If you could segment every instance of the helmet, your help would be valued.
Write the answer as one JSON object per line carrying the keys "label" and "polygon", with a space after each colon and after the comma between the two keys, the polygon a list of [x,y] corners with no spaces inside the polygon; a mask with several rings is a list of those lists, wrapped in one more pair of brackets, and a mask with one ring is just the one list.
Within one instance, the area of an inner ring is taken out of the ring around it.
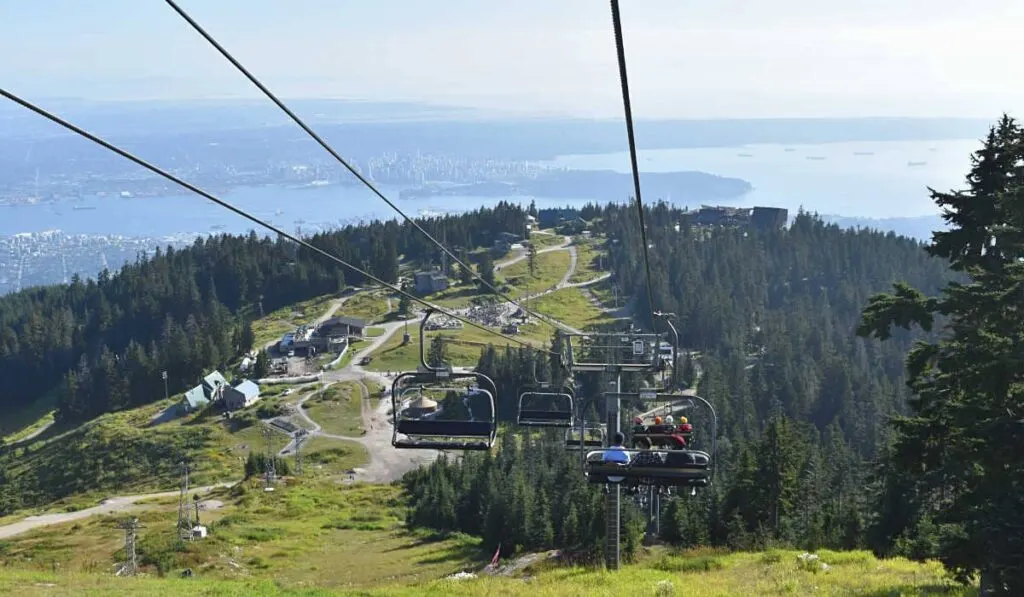
{"label": "helmet", "polygon": [[688,421],[687,417],[683,416],[681,416],[679,422],[681,423],[679,424],[684,424],[688,423]]}
{"label": "helmet", "polygon": [[673,424],[673,416],[671,415],[667,415],[665,418],[665,423],[669,425]]}
{"label": "helmet", "polygon": [[663,419],[659,416],[656,416],[654,420],[655,424],[658,425],[662,424]]}

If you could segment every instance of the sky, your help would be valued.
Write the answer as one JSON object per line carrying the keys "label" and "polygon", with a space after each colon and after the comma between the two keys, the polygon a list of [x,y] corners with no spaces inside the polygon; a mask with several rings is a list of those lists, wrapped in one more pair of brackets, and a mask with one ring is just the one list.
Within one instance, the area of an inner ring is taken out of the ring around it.
{"label": "sky", "polygon": [[[861,116],[958,116],[987,118],[1024,112],[1024,69],[1015,58],[1020,31],[1024,29],[1024,3],[1019,0],[768,0],[621,0],[621,10],[634,115],[638,118],[836,117]],[[622,113],[609,3],[596,0],[178,0],[184,8],[279,96],[415,101],[475,107],[492,112],[612,118]],[[160,0],[0,0],[0,86],[32,99],[58,96],[97,99],[174,99],[258,97],[260,93]]]}

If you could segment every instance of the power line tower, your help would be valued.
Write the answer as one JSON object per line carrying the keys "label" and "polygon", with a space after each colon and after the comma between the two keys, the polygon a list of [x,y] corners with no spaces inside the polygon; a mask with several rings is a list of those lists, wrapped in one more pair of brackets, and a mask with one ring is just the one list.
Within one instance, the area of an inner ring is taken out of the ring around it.
{"label": "power line tower", "polygon": [[275,485],[276,481],[275,458],[275,454],[273,450],[272,439],[273,432],[268,426],[264,426],[262,432],[265,442],[265,450],[264,479],[265,489],[269,490]]}
{"label": "power line tower", "polygon": [[296,432],[295,439],[295,459],[296,475],[302,476],[303,472],[303,457],[302,448],[304,444],[308,439],[308,432],[304,429],[300,429]]}
{"label": "power line tower", "polygon": [[181,460],[182,477],[180,489],[177,527],[179,536],[183,540],[191,540],[192,536],[192,525],[190,513],[190,505],[188,501],[189,481],[189,469],[187,461]]}
{"label": "power line tower", "polygon": [[137,518],[133,517],[131,519],[122,522],[118,524],[119,528],[125,529],[125,550],[126,558],[125,562],[117,572],[117,576],[135,576],[137,572],[136,537],[138,529],[143,527],[139,523]]}

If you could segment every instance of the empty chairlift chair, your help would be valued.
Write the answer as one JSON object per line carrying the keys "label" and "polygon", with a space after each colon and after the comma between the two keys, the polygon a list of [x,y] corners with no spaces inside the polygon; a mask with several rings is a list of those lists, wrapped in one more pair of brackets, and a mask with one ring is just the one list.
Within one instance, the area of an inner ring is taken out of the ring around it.
{"label": "empty chairlift chair", "polygon": [[567,428],[565,434],[565,439],[566,449],[571,450],[590,450],[604,448],[606,441],[606,425],[591,424],[581,427],[575,427]]}
{"label": "empty chairlift chair", "polygon": [[[439,379],[436,372],[403,373],[393,384],[392,393],[394,426],[392,445],[397,448],[448,450],[489,450],[493,445],[497,431],[497,423],[495,415],[494,392],[482,386],[494,384],[483,375],[469,373],[465,374],[452,373],[447,380]],[[486,404],[487,413],[472,412],[472,418],[446,419],[443,412],[426,412],[414,405],[413,396],[421,400],[431,391],[447,393],[453,391],[461,394],[469,399]],[[458,386],[456,382],[463,379],[477,381],[477,387]],[[408,385],[418,386],[410,393]]]}
{"label": "empty chairlift chair", "polygon": [[520,394],[518,406],[517,425],[525,427],[572,428],[574,421],[574,401],[572,392],[568,387],[559,392],[549,391],[526,391]]}
{"label": "empty chairlift chair", "polygon": [[[432,367],[427,365],[423,349],[425,324],[420,326],[420,348],[421,366],[420,371],[401,373],[392,384],[393,430],[392,444],[395,448],[447,450],[488,450],[493,446],[497,432],[497,420],[495,404],[496,389],[492,380],[483,374],[475,373],[455,373],[448,367]],[[426,397],[430,392],[447,393],[452,391],[460,393],[469,401],[483,404],[486,412],[482,413],[468,405],[470,418],[453,419],[444,417],[443,406],[441,413],[434,408],[427,409],[412,407],[412,396]],[[476,382],[474,386],[460,385],[460,381]],[[431,314],[429,310],[423,320],[424,324]]]}

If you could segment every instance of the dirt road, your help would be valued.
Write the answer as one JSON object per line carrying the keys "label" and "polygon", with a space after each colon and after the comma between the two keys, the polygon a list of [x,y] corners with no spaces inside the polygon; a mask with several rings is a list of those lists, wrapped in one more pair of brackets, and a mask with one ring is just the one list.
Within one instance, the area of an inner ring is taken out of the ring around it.
{"label": "dirt road", "polygon": [[[21,521],[0,527],[0,540],[23,533],[36,528],[79,520],[97,514],[109,514],[131,510],[136,502],[150,498],[173,497],[179,495],[179,490],[148,494],[113,497],[103,501],[100,505],[74,512],[49,514],[27,517]],[[217,488],[233,486],[233,481],[215,485],[197,488],[190,492],[199,494],[207,493]]]}
{"label": "dirt road", "polygon": [[[370,354],[388,341],[391,336],[405,326],[406,321],[402,320],[383,324],[384,333],[373,339],[353,355],[352,363],[341,371],[328,371],[323,374],[325,387],[344,381],[356,381],[361,386],[363,427],[367,432],[361,436],[347,436],[327,433],[301,406],[315,395],[317,391],[311,391],[303,395],[295,404],[296,415],[302,419],[310,430],[310,435],[359,443],[366,447],[370,457],[369,465],[356,469],[356,480],[374,483],[387,483],[400,478],[408,471],[437,458],[438,452],[430,450],[397,450],[391,445],[392,435],[392,425],[389,413],[391,402],[388,396],[373,400],[368,384],[390,388],[392,378],[377,372],[367,371],[357,364],[362,357]],[[282,454],[290,454],[294,444],[294,437],[283,450]]]}

